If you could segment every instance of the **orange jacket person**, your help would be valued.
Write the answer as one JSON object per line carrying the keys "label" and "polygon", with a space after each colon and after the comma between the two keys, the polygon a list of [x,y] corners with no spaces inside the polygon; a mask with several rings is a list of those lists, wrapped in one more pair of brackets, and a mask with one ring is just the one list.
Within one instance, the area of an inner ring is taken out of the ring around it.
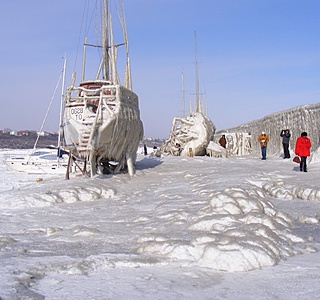
{"label": "orange jacket person", "polygon": [[258,142],[260,143],[261,147],[262,156],[262,160],[266,160],[266,154],[267,144],[269,140],[269,139],[268,135],[264,132],[262,132],[260,136],[258,138]]}
{"label": "orange jacket person", "polygon": [[307,171],[307,165],[306,160],[307,162],[307,156],[310,156],[311,141],[310,140],[307,136],[307,134],[306,132],[302,132],[300,137],[296,139],[295,152],[296,155],[300,156],[301,160],[300,165],[300,171],[308,172]]}

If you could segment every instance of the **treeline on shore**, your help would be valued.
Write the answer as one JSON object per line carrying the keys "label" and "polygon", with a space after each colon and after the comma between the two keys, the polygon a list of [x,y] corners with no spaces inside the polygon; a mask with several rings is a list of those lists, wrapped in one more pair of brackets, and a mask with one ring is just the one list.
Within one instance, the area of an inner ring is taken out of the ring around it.
{"label": "treeline on shore", "polygon": [[[20,136],[13,135],[7,134],[4,134],[0,135],[0,148],[5,149],[31,149],[33,148],[37,138],[37,134],[24,135]],[[40,148],[50,146],[50,145],[57,146],[58,136],[58,134],[50,134],[52,135],[44,136],[40,136],[38,141],[37,144],[37,148]]]}

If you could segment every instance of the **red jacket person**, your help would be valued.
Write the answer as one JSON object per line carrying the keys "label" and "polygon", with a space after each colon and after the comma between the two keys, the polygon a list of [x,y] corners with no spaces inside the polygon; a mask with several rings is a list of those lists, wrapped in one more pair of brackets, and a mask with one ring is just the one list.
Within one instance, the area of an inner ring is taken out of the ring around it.
{"label": "red jacket person", "polygon": [[300,156],[301,160],[300,165],[300,171],[308,172],[307,171],[307,165],[306,161],[308,156],[310,156],[311,141],[310,140],[307,136],[307,134],[306,132],[302,132],[300,137],[296,139],[295,152],[296,155]]}

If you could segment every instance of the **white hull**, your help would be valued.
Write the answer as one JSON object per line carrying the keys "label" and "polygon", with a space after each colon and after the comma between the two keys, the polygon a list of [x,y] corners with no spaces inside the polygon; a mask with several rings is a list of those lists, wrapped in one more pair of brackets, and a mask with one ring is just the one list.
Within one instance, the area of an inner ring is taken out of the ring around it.
{"label": "white hull", "polygon": [[57,157],[57,150],[41,149],[29,155],[25,155],[9,157],[4,160],[5,164],[10,170],[18,172],[22,172],[30,174],[66,174],[68,163],[68,156],[64,155],[60,158]]}

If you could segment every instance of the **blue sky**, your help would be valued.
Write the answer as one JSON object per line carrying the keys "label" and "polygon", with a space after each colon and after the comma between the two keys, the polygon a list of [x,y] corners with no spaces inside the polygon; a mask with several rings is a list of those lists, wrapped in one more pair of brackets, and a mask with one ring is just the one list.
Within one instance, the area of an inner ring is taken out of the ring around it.
{"label": "blue sky", "polygon": [[[186,108],[195,100],[194,31],[197,35],[197,42],[200,89],[209,116],[218,129],[222,129],[248,122],[268,114],[304,104],[317,103],[320,98],[320,1],[314,0],[130,0],[124,0],[132,68],[133,88],[139,97],[141,114],[146,136],[167,138],[173,117],[182,115],[181,73],[184,72]],[[72,70],[79,70],[83,37],[79,35],[85,0],[0,0],[1,29],[0,34],[1,95],[0,128],[39,130],[62,69],[63,63],[62,57],[66,54],[68,60],[66,79],[66,84],[70,83]],[[45,126],[45,130],[58,130],[60,89]]]}

